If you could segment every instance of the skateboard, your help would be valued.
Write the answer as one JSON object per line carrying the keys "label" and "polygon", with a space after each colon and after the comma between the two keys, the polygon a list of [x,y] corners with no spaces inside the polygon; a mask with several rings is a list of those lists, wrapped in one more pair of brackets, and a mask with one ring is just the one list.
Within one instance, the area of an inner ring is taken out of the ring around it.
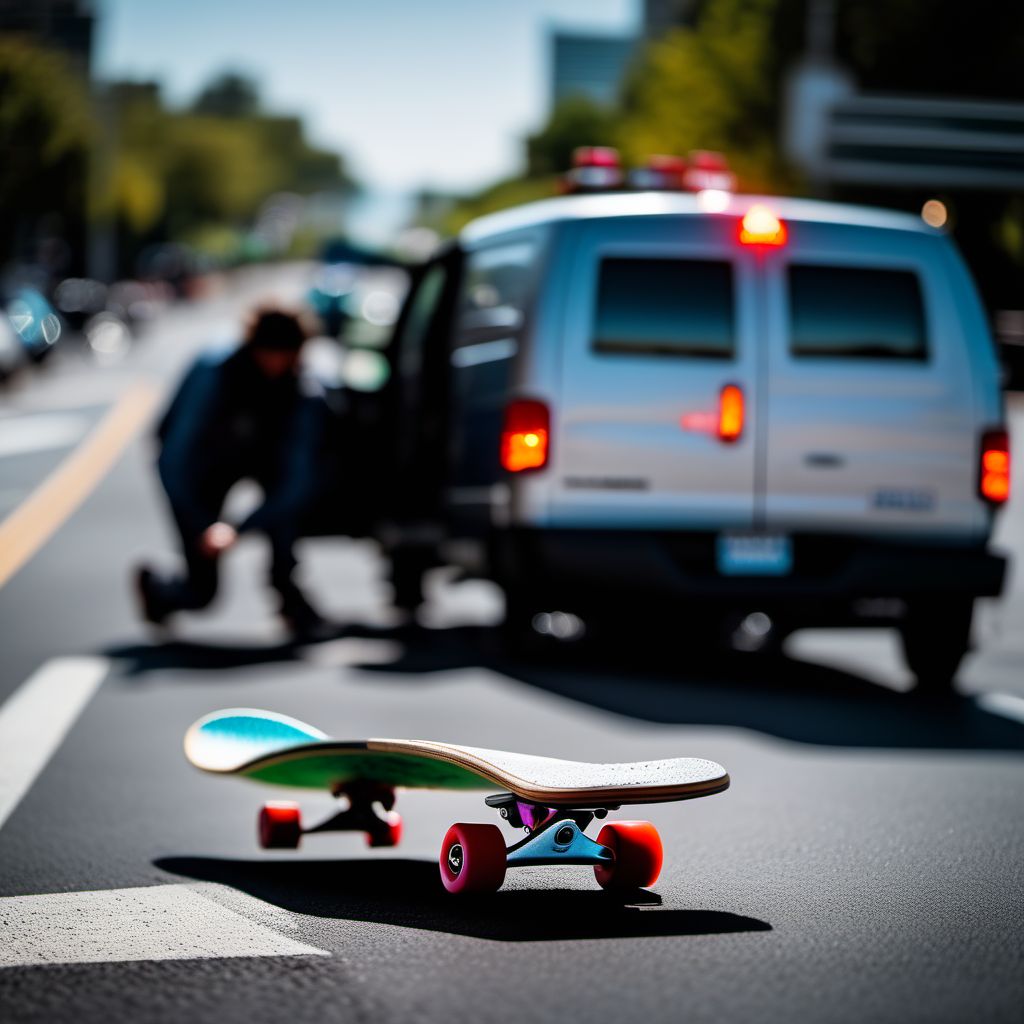
{"label": "skateboard", "polygon": [[252,709],[230,709],[209,714],[193,724],[184,738],[186,756],[194,766],[211,773],[240,776],[279,786],[326,790],[344,802],[340,810],[321,823],[304,828],[297,803],[268,801],[259,812],[258,837],[263,849],[297,849],[303,835],[332,831],[362,831],[370,847],[394,847],[401,840],[402,822],[395,810],[395,788],[491,791],[484,801],[508,825],[524,834],[509,846],[496,824],[456,823],[449,828],[440,849],[439,866],[443,886],[451,893],[494,892],[502,885],[508,868],[546,864],[593,865],[597,883],[605,889],[634,889],[653,885],[661,871],[663,850],[660,837],[651,822],[618,820],[605,823],[594,841],[585,829],[625,805],[687,800],[727,790],[730,780],[723,766],[705,759],[685,758],[615,764],[593,764],[430,741],[378,739],[350,742],[334,740],[312,726],[280,714]]}

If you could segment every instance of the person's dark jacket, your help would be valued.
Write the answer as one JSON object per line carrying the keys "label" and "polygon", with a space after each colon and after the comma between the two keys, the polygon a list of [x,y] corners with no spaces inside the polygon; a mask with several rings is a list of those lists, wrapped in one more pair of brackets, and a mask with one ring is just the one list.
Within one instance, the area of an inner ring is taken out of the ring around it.
{"label": "person's dark jacket", "polygon": [[308,377],[291,375],[272,380],[262,375],[244,347],[202,354],[189,369],[156,431],[160,446],[158,472],[180,525],[186,535],[196,538],[219,517],[222,496],[235,481],[250,477],[264,487],[265,499],[237,528],[239,533],[255,530],[270,532],[291,525],[298,534],[300,520],[318,492],[326,408],[320,388]]}

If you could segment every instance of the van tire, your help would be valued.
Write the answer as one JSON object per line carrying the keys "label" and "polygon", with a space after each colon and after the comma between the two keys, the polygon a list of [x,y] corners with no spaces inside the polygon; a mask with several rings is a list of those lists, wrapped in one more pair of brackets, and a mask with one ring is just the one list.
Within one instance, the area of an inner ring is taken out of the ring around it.
{"label": "van tire", "polygon": [[901,639],[906,663],[916,678],[916,693],[926,696],[945,696],[955,693],[955,677],[961,661],[970,648],[971,627],[974,599],[953,597],[941,601],[927,600],[911,602],[900,628]]}

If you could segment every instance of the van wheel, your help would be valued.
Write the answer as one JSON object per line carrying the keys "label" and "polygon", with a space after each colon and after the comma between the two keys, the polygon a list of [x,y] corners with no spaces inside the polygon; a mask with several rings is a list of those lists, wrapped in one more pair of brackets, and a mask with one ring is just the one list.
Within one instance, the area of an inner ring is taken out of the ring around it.
{"label": "van wheel", "polygon": [[971,625],[973,613],[973,599],[951,598],[944,601],[911,602],[900,629],[906,663],[917,679],[916,692],[923,695],[939,696],[955,694],[955,677],[962,658],[970,648]]}

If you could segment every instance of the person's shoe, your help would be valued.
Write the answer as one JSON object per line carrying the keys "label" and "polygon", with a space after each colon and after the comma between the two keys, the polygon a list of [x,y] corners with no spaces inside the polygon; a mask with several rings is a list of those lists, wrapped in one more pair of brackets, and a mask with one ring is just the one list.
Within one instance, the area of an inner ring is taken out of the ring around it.
{"label": "person's shoe", "polygon": [[168,611],[159,601],[155,593],[156,575],[148,565],[142,565],[135,570],[134,579],[134,587],[140,611],[144,620],[155,626],[165,626]]}

